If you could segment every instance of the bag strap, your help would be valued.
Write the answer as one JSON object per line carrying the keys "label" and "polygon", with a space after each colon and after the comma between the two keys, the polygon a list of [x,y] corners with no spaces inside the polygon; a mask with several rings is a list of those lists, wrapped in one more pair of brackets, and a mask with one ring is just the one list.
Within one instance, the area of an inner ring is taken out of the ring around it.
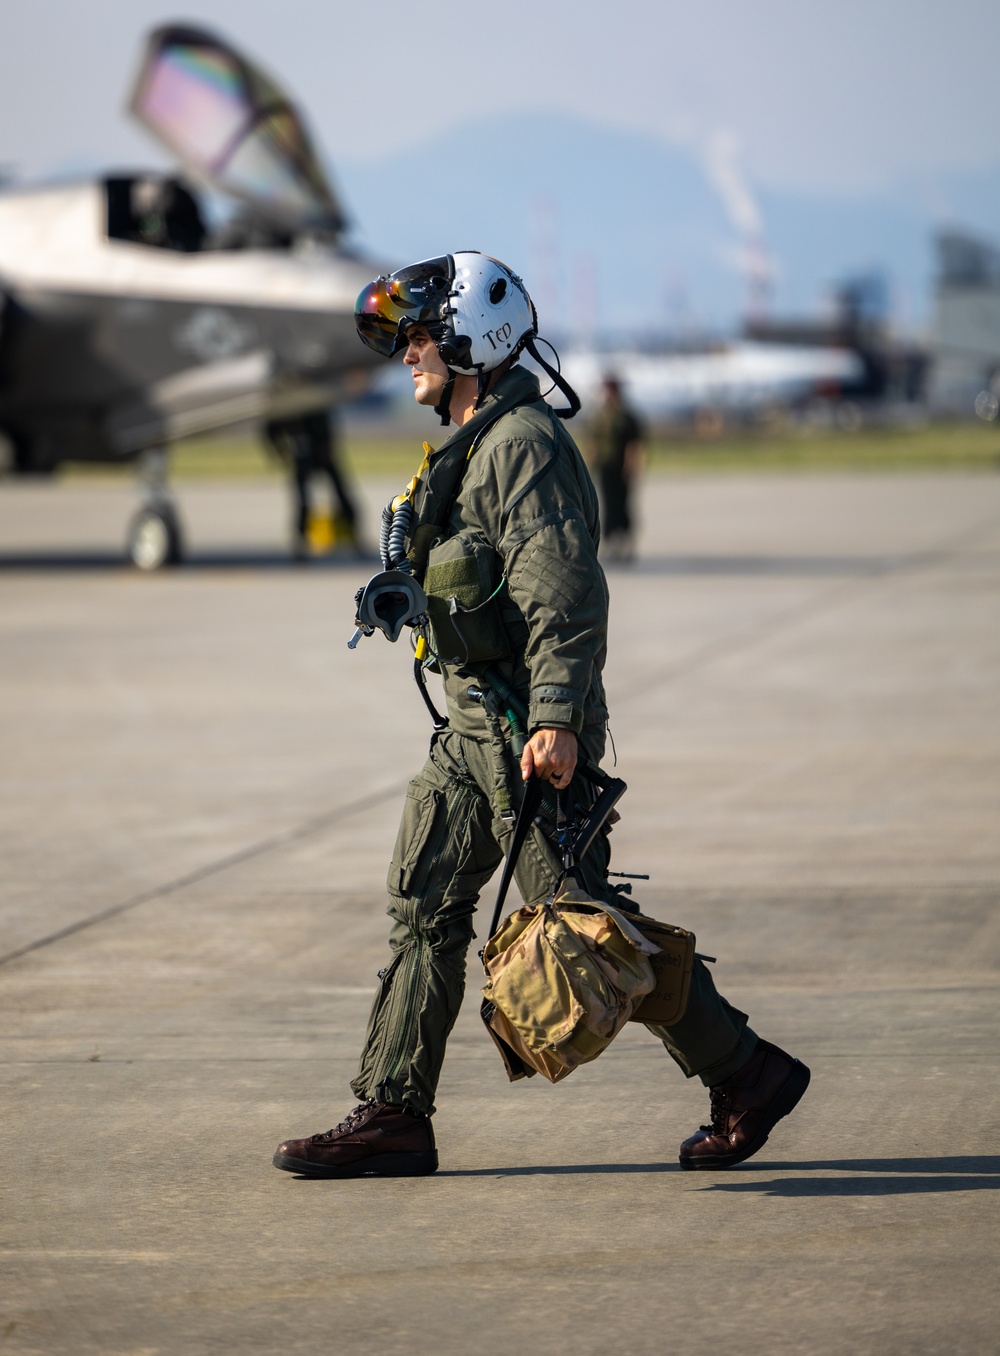
{"label": "bag strap", "polygon": [[[603,787],[574,838],[565,843],[563,853],[563,869],[556,886],[585,854],[597,833],[626,789],[626,782],[609,776],[588,763],[578,764],[578,770],[594,784]],[[500,921],[503,907],[525,839],[542,802],[544,784],[541,779],[533,776],[524,784],[524,793],[514,826],[509,849],[505,861],[487,940],[493,936]],[[556,791],[557,813],[562,817],[566,791]],[[482,960],[485,948],[485,943],[479,954]]]}
{"label": "bag strap", "polygon": [[542,791],[542,780],[533,776],[525,784],[523,797],[514,826],[509,849],[505,861],[493,915],[487,936],[487,941],[495,932],[500,920],[503,906],[523,845],[540,804]]}

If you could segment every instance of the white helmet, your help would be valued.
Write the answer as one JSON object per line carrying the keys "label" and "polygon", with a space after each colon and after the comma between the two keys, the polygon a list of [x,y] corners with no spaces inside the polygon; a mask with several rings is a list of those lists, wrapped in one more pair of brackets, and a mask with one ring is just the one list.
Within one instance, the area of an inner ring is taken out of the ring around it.
{"label": "white helmet", "polygon": [[[555,412],[569,418],[580,408],[578,399],[565,382],[538,354],[533,341],[538,331],[536,310],[520,278],[502,262],[474,250],[424,260],[373,280],[359,295],[355,308],[356,329],[364,344],[388,358],[407,346],[407,330],[419,324],[427,329],[441,358],[452,374],[478,376],[479,404],[488,387],[488,374],[507,360],[514,360],[525,346],[571,400],[569,409]],[[449,379],[436,410],[447,424],[453,378]]]}
{"label": "white helmet", "polygon": [[465,376],[488,372],[519,353],[525,342],[537,333],[536,311],[520,278],[503,263],[479,252],[467,251],[422,261],[376,279],[361,292],[355,307],[356,324],[361,341],[387,358],[406,346],[406,330],[418,324],[426,327],[448,369]]}

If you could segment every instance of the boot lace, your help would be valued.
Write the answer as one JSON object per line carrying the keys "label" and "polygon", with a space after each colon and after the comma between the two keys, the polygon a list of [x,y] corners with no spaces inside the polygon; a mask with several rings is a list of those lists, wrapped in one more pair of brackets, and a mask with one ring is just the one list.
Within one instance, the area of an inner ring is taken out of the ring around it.
{"label": "boot lace", "polygon": [[710,1095],[710,1124],[700,1126],[702,1131],[723,1135],[727,1134],[727,1124],[731,1101],[729,1094],[720,1086],[709,1089]]}
{"label": "boot lace", "polygon": [[374,1098],[369,1098],[356,1106],[343,1121],[329,1130],[312,1136],[311,1143],[319,1143],[330,1142],[338,1136],[353,1131],[362,1120],[369,1110],[377,1104]]}

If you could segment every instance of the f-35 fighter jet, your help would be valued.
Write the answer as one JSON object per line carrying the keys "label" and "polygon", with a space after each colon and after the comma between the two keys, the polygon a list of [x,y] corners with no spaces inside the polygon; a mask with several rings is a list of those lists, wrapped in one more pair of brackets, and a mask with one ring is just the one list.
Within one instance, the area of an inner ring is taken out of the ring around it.
{"label": "f-35 fighter jet", "polygon": [[[149,35],[129,109],[178,158],[178,174],[117,173],[86,182],[0,192],[0,424],[15,471],[43,474],[65,461],[137,462],[145,499],[129,528],[128,549],[135,563],[148,570],[181,558],[179,519],[166,481],[167,449],[176,439],[252,421],[264,425],[275,444],[328,437],[325,414],[339,397],[366,384],[364,370],[375,356],[356,341],[353,301],[380,266],[354,255],[344,244],[345,214],[319,163],[301,117],[279,87],[225,42],[201,29],[170,24]],[[205,189],[224,194],[236,210],[214,229],[205,211]]]}

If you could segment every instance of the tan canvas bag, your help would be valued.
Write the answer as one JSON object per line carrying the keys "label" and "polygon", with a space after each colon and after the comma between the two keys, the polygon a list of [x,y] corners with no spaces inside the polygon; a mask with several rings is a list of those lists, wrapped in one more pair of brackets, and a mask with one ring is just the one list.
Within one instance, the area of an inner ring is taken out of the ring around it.
{"label": "tan canvas bag", "polygon": [[537,1071],[554,1084],[603,1051],[656,986],[651,958],[658,948],[621,911],[589,899],[569,876],[560,884],[554,898],[542,906],[525,906],[508,917],[484,948],[483,958],[488,978],[483,990],[484,1016],[513,1080]]}
{"label": "tan canvas bag", "polygon": [[567,871],[560,879],[552,898],[540,906],[524,906],[497,924],[515,864],[537,804],[539,790],[529,782],[518,817],[500,885],[489,940],[481,953],[487,975],[481,1014],[512,1081],[539,1073],[555,1084],[575,1068],[598,1057],[629,1019],[667,1026],[683,1016],[689,992],[695,942],[694,934],[639,914],[631,914],[590,898]]}

